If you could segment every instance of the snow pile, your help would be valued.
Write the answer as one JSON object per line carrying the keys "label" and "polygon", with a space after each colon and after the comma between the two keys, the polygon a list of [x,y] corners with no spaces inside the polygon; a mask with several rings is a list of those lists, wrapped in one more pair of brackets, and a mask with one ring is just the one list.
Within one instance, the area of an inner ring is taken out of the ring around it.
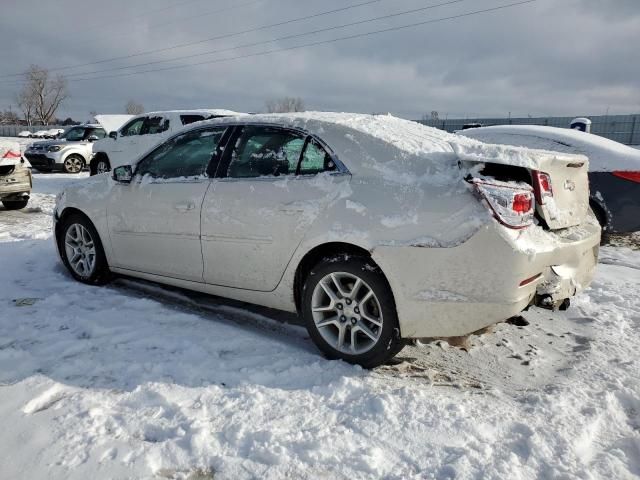
{"label": "snow pile", "polygon": [[[289,315],[228,306],[213,298],[122,279],[105,288],[91,288],[73,281],[58,261],[51,238],[49,210],[55,192],[71,176],[35,175],[34,211],[18,212],[8,225],[6,212],[0,212],[0,229],[23,228],[22,241],[0,241],[0,325],[0,471],[3,478],[99,479],[116,478],[314,479],[421,478],[634,478],[640,470],[640,271],[640,250],[605,247],[596,280],[567,313],[552,313],[534,309],[524,314],[529,326],[497,325],[492,333],[470,337],[468,352],[441,342],[404,350],[399,363],[368,372],[341,362],[325,361]],[[452,291],[426,291],[421,295],[446,301],[461,301]]]}

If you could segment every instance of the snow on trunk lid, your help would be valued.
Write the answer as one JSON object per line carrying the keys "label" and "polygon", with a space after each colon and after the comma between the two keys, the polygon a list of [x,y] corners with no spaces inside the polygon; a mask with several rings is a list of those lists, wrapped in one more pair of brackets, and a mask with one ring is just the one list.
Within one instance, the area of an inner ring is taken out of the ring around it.
{"label": "snow on trunk lid", "polygon": [[478,142],[466,143],[451,143],[460,160],[468,162],[501,164],[526,168],[531,173],[533,186],[536,196],[536,211],[552,231],[581,224],[586,218],[589,206],[588,160],[586,156],[565,154],[499,145],[491,145]]}

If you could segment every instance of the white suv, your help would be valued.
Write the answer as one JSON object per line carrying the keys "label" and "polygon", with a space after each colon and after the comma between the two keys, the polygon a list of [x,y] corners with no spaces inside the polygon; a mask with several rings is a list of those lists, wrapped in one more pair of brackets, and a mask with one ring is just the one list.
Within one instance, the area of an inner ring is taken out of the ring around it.
{"label": "white suv", "polygon": [[59,139],[33,142],[25,151],[24,155],[34,168],[40,171],[47,172],[60,169],[66,173],[77,174],[88,164],[92,153],[92,143],[106,136],[105,130],[99,125],[89,124],[74,126],[68,129]]}
{"label": "white suv", "polygon": [[108,128],[109,121],[108,116],[98,115],[95,119],[102,124],[108,132],[108,137],[93,144],[93,158],[90,163],[90,174],[95,175],[109,171],[117,166],[130,163],[156,145],[187,125],[207,119],[239,115],[234,111],[217,109],[203,109],[199,110],[182,110],[146,113],[132,118],[120,128],[112,130]]}

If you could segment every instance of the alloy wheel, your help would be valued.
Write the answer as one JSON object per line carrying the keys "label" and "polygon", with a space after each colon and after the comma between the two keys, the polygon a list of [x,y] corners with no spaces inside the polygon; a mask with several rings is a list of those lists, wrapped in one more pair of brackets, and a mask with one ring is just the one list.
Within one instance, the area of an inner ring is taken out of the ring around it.
{"label": "alloy wheel", "polygon": [[66,158],[64,163],[65,169],[68,173],[78,173],[82,170],[83,164],[82,160],[80,158],[73,156]]}
{"label": "alloy wheel", "polygon": [[315,287],[312,296],[311,307],[314,323],[321,336],[331,347],[340,352],[350,355],[356,355],[364,353],[375,347],[381,337],[383,324],[383,317],[379,301],[371,287],[358,276],[343,272],[336,272],[325,275]]}
{"label": "alloy wheel", "polygon": [[107,162],[103,160],[97,162],[96,169],[96,174],[100,174],[105,173],[109,171],[109,168]]}
{"label": "alloy wheel", "polygon": [[66,256],[71,267],[75,273],[81,277],[88,277],[93,273],[96,263],[96,250],[94,240],[88,230],[82,225],[78,223],[73,223],[67,230],[65,236],[65,248]]}

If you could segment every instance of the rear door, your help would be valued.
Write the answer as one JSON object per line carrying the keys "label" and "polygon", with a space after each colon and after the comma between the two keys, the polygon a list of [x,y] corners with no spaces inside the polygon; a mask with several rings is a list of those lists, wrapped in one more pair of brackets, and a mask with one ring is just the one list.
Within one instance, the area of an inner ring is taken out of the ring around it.
{"label": "rear door", "polygon": [[224,132],[225,127],[209,127],[188,132],[169,140],[154,150],[138,163],[133,180],[130,184],[116,184],[109,200],[107,211],[111,242],[116,266],[125,269],[194,281],[202,281],[203,266],[200,236],[200,216],[202,203],[210,182],[205,172],[211,159],[217,151],[218,144]]}
{"label": "rear door", "polygon": [[[338,174],[334,160],[329,151],[316,140],[298,131],[268,126],[239,126],[226,147],[215,179],[205,197],[202,212],[202,244],[204,263],[204,279],[206,283],[259,291],[271,291],[276,288],[294,252],[310,226],[333,199],[332,194],[340,190],[340,184],[349,182],[349,175]],[[331,182],[335,188],[327,188],[327,182]],[[327,179],[319,179],[318,175],[326,175]]]}

